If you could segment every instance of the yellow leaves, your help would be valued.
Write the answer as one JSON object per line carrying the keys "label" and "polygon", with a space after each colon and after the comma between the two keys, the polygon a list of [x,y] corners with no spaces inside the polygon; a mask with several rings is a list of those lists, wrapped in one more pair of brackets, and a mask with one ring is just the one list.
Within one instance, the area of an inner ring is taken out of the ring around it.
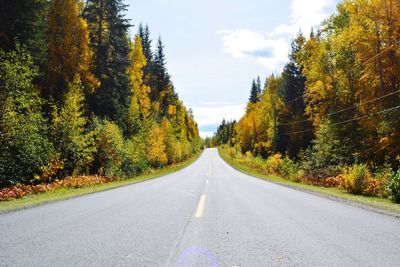
{"label": "yellow leaves", "polygon": [[79,188],[98,184],[102,184],[107,183],[114,180],[103,176],[93,175],[91,176],[73,176],[67,177],[62,180],[55,180],[54,182],[35,185],[24,185],[18,184],[14,186],[0,189],[0,201],[4,200],[8,200],[20,198],[24,197],[25,195],[43,193],[49,191],[53,191],[60,188]]}
{"label": "yellow leaves", "polygon": [[45,166],[41,168],[42,172],[41,176],[36,176],[35,179],[42,182],[46,182],[50,181],[55,177],[56,177],[60,170],[64,169],[65,164],[65,160],[63,160],[58,156],[60,155],[53,155],[53,156],[49,161],[48,165]]}
{"label": "yellow leaves", "polygon": [[169,105],[168,108],[168,113],[170,116],[174,116],[176,113],[176,106],[174,105]]}
{"label": "yellow leaves", "polygon": [[152,127],[148,137],[147,154],[147,159],[151,165],[151,166],[156,167],[161,167],[167,164],[168,163],[168,159],[165,151],[166,149],[166,138],[165,133],[161,127],[156,123],[154,123]]}
{"label": "yellow leaves", "polygon": [[251,151],[256,154],[260,153],[264,154],[271,151],[274,137],[275,139],[274,119],[277,115],[278,107],[282,105],[282,101],[279,97],[277,91],[279,82],[278,78],[271,76],[268,80],[268,84],[261,96],[261,100],[254,104],[249,105],[247,112],[238,123],[236,128],[238,135],[238,140],[243,152],[247,151]]}
{"label": "yellow leaves", "polygon": [[[79,74],[84,85],[86,92],[90,93],[99,87],[99,81],[90,73],[89,68],[91,61],[91,52],[89,48],[89,36],[87,24],[81,16],[81,8],[79,3],[75,0],[55,0],[52,4],[48,16],[48,25],[49,23],[48,38],[49,61],[48,68],[48,79],[50,84],[54,90],[61,90],[57,87],[66,87],[67,84],[73,81],[74,77]],[[62,91],[57,94],[62,95]]]}
{"label": "yellow leaves", "polygon": [[149,118],[151,106],[151,102],[149,97],[150,91],[150,87],[144,84],[143,79],[143,69],[147,63],[143,50],[141,39],[137,34],[132,45],[131,50],[129,57],[131,61],[131,66],[128,68],[127,73],[130,80],[132,96],[131,102],[137,101],[138,109],[140,113],[142,121],[146,120]]}
{"label": "yellow leaves", "polygon": [[280,166],[282,165],[284,161],[281,154],[277,153],[267,158],[265,165],[267,172],[267,173],[271,174],[278,173],[279,171]]}
{"label": "yellow leaves", "polygon": [[257,115],[255,111],[250,111],[238,122],[236,130],[237,130],[240,147],[241,147],[243,152],[253,150],[256,141],[255,138],[258,131]]}
{"label": "yellow leaves", "polygon": [[130,78],[131,84],[133,88],[131,90],[136,91],[143,83],[143,68],[146,66],[147,62],[145,57],[143,53],[143,49],[141,41],[141,39],[137,34],[134,38],[134,41],[132,45],[130,54],[129,55],[131,62],[131,66],[127,71],[128,75]]}
{"label": "yellow leaves", "polygon": [[96,133],[97,145],[96,143],[97,151],[97,158],[98,164],[100,168],[99,173],[104,174],[111,177],[115,175],[119,171],[121,166],[123,162],[124,140],[122,133],[119,127],[113,122],[106,120],[97,126]]}

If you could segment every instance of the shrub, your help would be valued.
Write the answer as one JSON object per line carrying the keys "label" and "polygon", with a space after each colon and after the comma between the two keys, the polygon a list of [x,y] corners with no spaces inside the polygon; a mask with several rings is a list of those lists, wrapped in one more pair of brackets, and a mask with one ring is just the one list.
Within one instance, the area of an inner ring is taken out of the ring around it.
{"label": "shrub", "polygon": [[300,164],[295,162],[288,157],[285,157],[279,167],[279,174],[283,176],[285,178],[295,182],[300,182],[303,172],[300,168]]}
{"label": "shrub", "polygon": [[254,169],[256,169],[262,173],[267,175],[271,173],[268,172],[267,166],[265,160],[258,156],[259,157],[252,157],[250,160],[250,166]]}
{"label": "shrub", "polygon": [[333,177],[329,177],[324,180],[323,186],[328,187],[340,187],[341,183],[341,176],[339,175],[340,176]]}
{"label": "shrub", "polygon": [[84,130],[87,122],[83,109],[84,101],[83,89],[79,77],[77,76],[72,84],[69,85],[68,91],[65,95],[62,108],[58,109],[55,107],[52,115],[53,119],[52,131],[53,141],[56,146],[57,151],[60,155],[61,159],[65,162],[65,169],[64,167],[62,176],[75,175],[87,172],[90,165],[91,165],[96,148],[94,144],[93,132]]}
{"label": "shrub", "polygon": [[265,165],[266,172],[269,174],[274,174],[278,173],[279,169],[283,162],[283,160],[281,154],[277,153],[279,154],[275,154],[267,158]]}
{"label": "shrub", "polygon": [[[147,159],[151,166],[156,168],[164,166],[168,163],[168,160],[166,152],[166,141],[165,134],[162,128],[156,123],[155,122],[151,128],[148,138],[147,147]],[[183,154],[184,156],[185,158],[186,156],[186,146]]]}
{"label": "shrub", "polygon": [[364,195],[369,196],[382,197],[386,196],[386,190],[387,184],[386,180],[373,178],[374,177],[369,177],[367,180],[367,184],[365,189],[363,192]]}
{"label": "shrub", "polygon": [[203,145],[203,140],[199,137],[195,137],[191,142],[192,149],[193,153],[198,153],[202,150],[204,143]]}
{"label": "shrub", "polygon": [[260,157],[254,157],[251,152],[247,151],[246,154],[239,158],[238,159],[239,162],[248,166],[253,169],[258,171],[264,174],[269,174],[266,168],[265,160],[264,160]]}
{"label": "shrub", "polygon": [[124,175],[131,176],[136,175],[142,173],[148,169],[148,163],[144,152],[145,150],[145,144],[142,137],[138,135],[125,142],[124,153],[124,160],[122,168]]}
{"label": "shrub", "polygon": [[174,135],[173,129],[169,120],[165,117],[164,117],[161,123],[161,127],[163,131],[163,134],[165,138],[165,152],[168,160],[168,164],[173,164],[180,161],[182,157],[182,154],[181,147],[179,147],[180,152],[179,159],[176,154],[177,148],[178,146],[177,141]]}
{"label": "shrub", "polygon": [[389,198],[396,203],[400,203],[400,168],[398,171],[391,176],[390,176],[387,187],[389,194]]}
{"label": "shrub", "polygon": [[35,178],[33,182],[50,182],[57,178],[59,172],[63,169],[65,165],[65,161],[61,159],[59,155],[55,154],[50,159],[47,165],[41,168],[42,173],[40,176],[38,175],[33,178]]}
{"label": "shrub", "polygon": [[232,159],[236,158],[236,156],[237,152],[235,147],[227,147],[229,157]]}
{"label": "shrub", "polygon": [[252,153],[249,151],[248,150],[245,154],[245,157],[248,159],[252,159],[253,157]]}
{"label": "shrub", "polygon": [[40,175],[42,167],[47,165],[53,152],[53,146],[47,137],[48,129],[48,123],[44,118],[41,108],[42,103],[37,88],[34,87],[33,80],[37,74],[37,69],[33,64],[31,57],[25,50],[17,46],[16,51],[6,52],[0,50],[0,186],[5,186],[29,181],[36,175]]}
{"label": "shrub", "polygon": [[313,146],[300,154],[302,168],[305,172],[305,176],[310,179],[315,179],[323,181],[326,177],[334,177],[340,174],[341,169],[340,166],[344,164],[353,162],[354,160],[351,155],[353,155],[355,143],[351,137],[350,132],[345,131],[340,127],[335,126],[328,120],[321,123],[316,132],[316,137],[312,142]]}
{"label": "shrub", "polygon": [[122,174],[122,165],[124,161],[124,151],[125,148],[124,143],[124,139],[121,132],[120,128],[113,122],[107,120],[101,121],[95,118],[94,123],[94,130],[96,150],[95,158],[93,164],[93,168],[94,172],[103,175],[110,177],[118,176]]}
{"label": "shrub", "polygon": [[192,155],[192,149],[191,145],[189,141],[186,140],[182,142],[182,148],[183,146],[182,153],[182,160],[185,160],[191,157]]}
{"label": "shrub", "polygon": [[371,174],[368,168],[365,164],[356,164],[352,166],[344,168],[341,176],[341,188],[345,189],[348,192],[354,194],[363,194],[366,189],[367,189],[368,185],[368,180],[372,178]]}
{"label": "shrub", "polygon": [[183,146],[181,142],[180,141],[176,141],[175,146],[174,153],[175,151],[174,156],[175,162],[181,162],[183,159]]}
{"label": "shrub", "polygon": [[389,164],[385,163],[384,165],[380,167],[374,172],[373,177],[371,176],[367,181],[367,187],[364,191],[364,194],[369,196],[384,197],[388,197],[387,184],[390,177],[393,173],[391,166]]}
{"label": "shrub", "polygon": [[113,181],[113,179],[102,176],[81,176],[67,177],[62,180],[56,180],[51,183],[46,184],[28,185],[24,185],[20,184],[13,186],[5,188],[0,189],[0,201],[10,200],[12,199],[21,198],[29,194],[34,194],[43,193],[48,191],[52,191],[56,189],[63,188],[79,188],[98,184],[102,184],[107,183]]}

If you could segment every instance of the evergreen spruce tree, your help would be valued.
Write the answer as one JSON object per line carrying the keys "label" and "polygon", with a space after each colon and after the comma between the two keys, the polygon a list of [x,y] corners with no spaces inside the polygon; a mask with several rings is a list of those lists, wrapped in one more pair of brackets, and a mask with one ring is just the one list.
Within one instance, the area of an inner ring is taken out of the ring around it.
{"label": "evergreen spruce tree", "polygon": [[150,31],[148,25],[144,26],[142,24],[139,25],[138,34],[142,41],[143,53],[145,56],[147,60],[147,63],[151,62],[153,59],[153,54],[151,49],[151,45],[152,41],[150,37]]}
{"label": "evergreen spruce tree", "polygon": [[261,84],[261,82],[259,87],[258,84],[255,79],[253,79],[251,89],[249,100],[250,103],[257,103],[259,100],[259,96],[261,89],[260,90]]}
{"label": "evergreen spruce tree", "polygon": [[260,78],[260,76],[257,76],[256,84],[257,86],[257,95],[259,96],[261,94],[262,90],[262,86]]}
{"label": "evergreen spruce tree", "polygon": [[[289,56],[289,61],[284,68],[282,75],[282,83],[280,89],[280,94],[285,104],[285,110],[279,114],[278,120],[281,126],[278,127],[278,133],[277,148],[280,152],[288,154],[293,157],[297,155],[301,149],[307,148],[310,144],[312,136],[310,132],[307,132],[294,135],[284,135],[288,133],[298,132],[312,128],[312,124],[306,121],[304,97],[303,97],[305,90],[305,82],[306,80],[302,73],[301,67],[297,61],[296,56],[304,44],[305,40],[304,36],[300,33],[296,39],[292,43],[292,50]],[[296,122],[303,121],[300,123]]]}
{"label": "evergreen spruce tree", "polygon": [[52,114],[52,132],[53,142],[60,157],[65,162],[65,166],[61,173],[65,176],[73,174],[81,174],[87,172],[92,162],[95,151],[93,132],[87,132],[85,128],[87,124],[87,117],[85,117],[84,105],[85,101],[82,84],[79,75],[76,75],[74,80],[68,86],[68,90],[64,96],[62,108],[55,107]]}
{"label": "evergreen spruce tree", "polygon": [[166,90],[168,85],[170,82],[170,77],[167,71],[166,66],[166,61],[164,51],[164,46],[162,42],[161,38],[159,38],[157,44],[157,48],[154,57],[153,71],[154,79],[154,84],[152,90],[152,101],[157,101],[160,99],[160,95],[162,91]]}
{"label": "evergreen spruce tree", "polygon": [[91,110],[97,115],[110,118],[123,126],[124,116],[129,105],[130,88],[127,70],[130,65],[129,54],[128,30],[130,26],[128,21],[125,17],[124,13],[127,7],[121,0],[88,0],[84,12],[84,16],[88,23],[90,32],[91,47],[94,52],[94,63],[92,67],[94,73],[101,83],[100,88],[91,96],[89,101]]}
{"label": "evergreen spruce tree", "polygon": [[9,0],[0,0],[0,6],[2,10],[0,13],[0,49],[7,51],[15,49],[16,45],[15,41],[27,47],[28,51],[32,56],[34,63],[42,68],[45,64],[46,60],[46,48],[47,48],[45,40],[46,24],[46,17],[49,4],[49,0],[25,0],[21,1]]}
{"label": "evergreen spruce tree", "polygon": [[140,23],[138,31],[138,35],[141,39],[142,43],[142,47],[143,53],[146,59],[146,65],[143,69],[143,80],[144,84],[151,88],[155,87],[154,86],[154,76],[152,72],[153,70],[153,62],[154,58],[152,50],[152,41],[150,37],[150,31],[148,26],[142,26],[144,25]]}

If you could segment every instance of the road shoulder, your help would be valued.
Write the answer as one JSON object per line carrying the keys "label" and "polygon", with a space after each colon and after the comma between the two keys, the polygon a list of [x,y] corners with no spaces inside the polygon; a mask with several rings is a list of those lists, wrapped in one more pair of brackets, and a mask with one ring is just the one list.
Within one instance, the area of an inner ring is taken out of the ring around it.
{"label": "road shoulder", "polygon": [[39,194],[31,194],[19,199],[4,201],[0,201],[0,214],[12,212],[44,205],[55,202],[62,201],[95,193],[106,191],[130,185],[147,181],[153,179],[160,178],[164,176],[184,169],[196,161],[202,154],[202,152],[183,162],[160,169],[154,170],[150,173],[127,179],[118,181],[79,188],[75,189],[71,188],[63,188]]}
{"label": "road shoulder", "polygon": [[229,165],[236,170],[249,176],[267,181],[276,184],[315,195],[344,203],[350,205],[369,210],[390,216],[400,219],[400,204],[396,204],[387,199],[357,195],[352,195],[344,192],[336,188],[328,188],[311,185],[289,181],[276,175],[265,175],[252,170],[249,166],[239,163],[234,160],[229,158],[229,155],[225,153],[218,147],[218,152],[221,158]]}

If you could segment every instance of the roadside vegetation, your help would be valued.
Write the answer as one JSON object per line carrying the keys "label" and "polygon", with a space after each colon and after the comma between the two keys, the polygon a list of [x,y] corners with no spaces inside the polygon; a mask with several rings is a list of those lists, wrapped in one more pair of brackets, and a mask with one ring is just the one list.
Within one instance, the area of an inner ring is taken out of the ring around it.
{"label": "roadside vegetation", "polygon": [[253,80],[250,96],[245,114],[239,121],[223,121],[214,137],[205,141],[210,146],[224,145],[223,151],[233,160],[249,167],[255,172],[265,175],[276,174],[291,182],[332,188],[354,195],[386,199],[400,204],[400,41],[400,3],[395,1],[359,1],[345,0],[338,4],[337,11],[307,37],[300,32],[293,42],[289,59],[281,74],[268,76],[263,86],[259,78]]}
{"label": "roadside vegetation", "polygon": [[0,201],[24,197],[29,194],[110,183],[149,173],[153,170],[187,161],[200,152],[202,144],[197,125],[190,110],[185,107],[176,92],[167,69],[163,43],[160,38],[155,43],[151,40],[149,26],[139,25],[136,33],[129,35],[132,26],[125,16],[126,6],[122,0],[53,0],[27,0],[23,1],[4,1],[2,8],[9,11],[0,13],[0,118]]}
{"label": "roadside vegetation", "polygon": [[[297,167],[293,168],[292,174],[288,175],[288,168],[287,163],[284,163],[280,155],[276,155],[268,160],[255,157],[250,154],[244,155],[233,148],[223,145],[218,148],[220,156],[229,164],[238,170],[255,177],[279,184],[329,197],[363,204],[379,210],[384,210],[397,215],[400,214],[400,204],[393,203],[393,201],[386,197],[382,197],[382,195],[366,194],[353,194],[346,190],[346,187],[343,187],[334,182],[330,179],[323,184],[313,182],[300,176],[301,170],[297,173]],[[380,186],[379,189],[387,190],[387,188]],[[273,161],[273,167],[270,165]]]}
{"label": "roadside vegetation", "polygon": [[[75,176],[56,181],[50,184],[28,185],[18,185],[24,187],[36,187],[36,189],[32,189],[28,192],[19,190],[16,192],[11,192],[11,194],[22,194],[22,197],[17,196],[9,198],[7,201],[0,201],[0,212],[6,212],[21,209],[70,198],[107,190],[133,184],[160,177],[187,167],[196,160],[197,160],[201,153],[195,155],[191,158],[183,162],[166,166],[161,168],[153,169],[149,169],[140,175],[131,177],[110,179],[106,177],[92,176]],[[3,191],[7,191],[11,188],[4,188]]]}

